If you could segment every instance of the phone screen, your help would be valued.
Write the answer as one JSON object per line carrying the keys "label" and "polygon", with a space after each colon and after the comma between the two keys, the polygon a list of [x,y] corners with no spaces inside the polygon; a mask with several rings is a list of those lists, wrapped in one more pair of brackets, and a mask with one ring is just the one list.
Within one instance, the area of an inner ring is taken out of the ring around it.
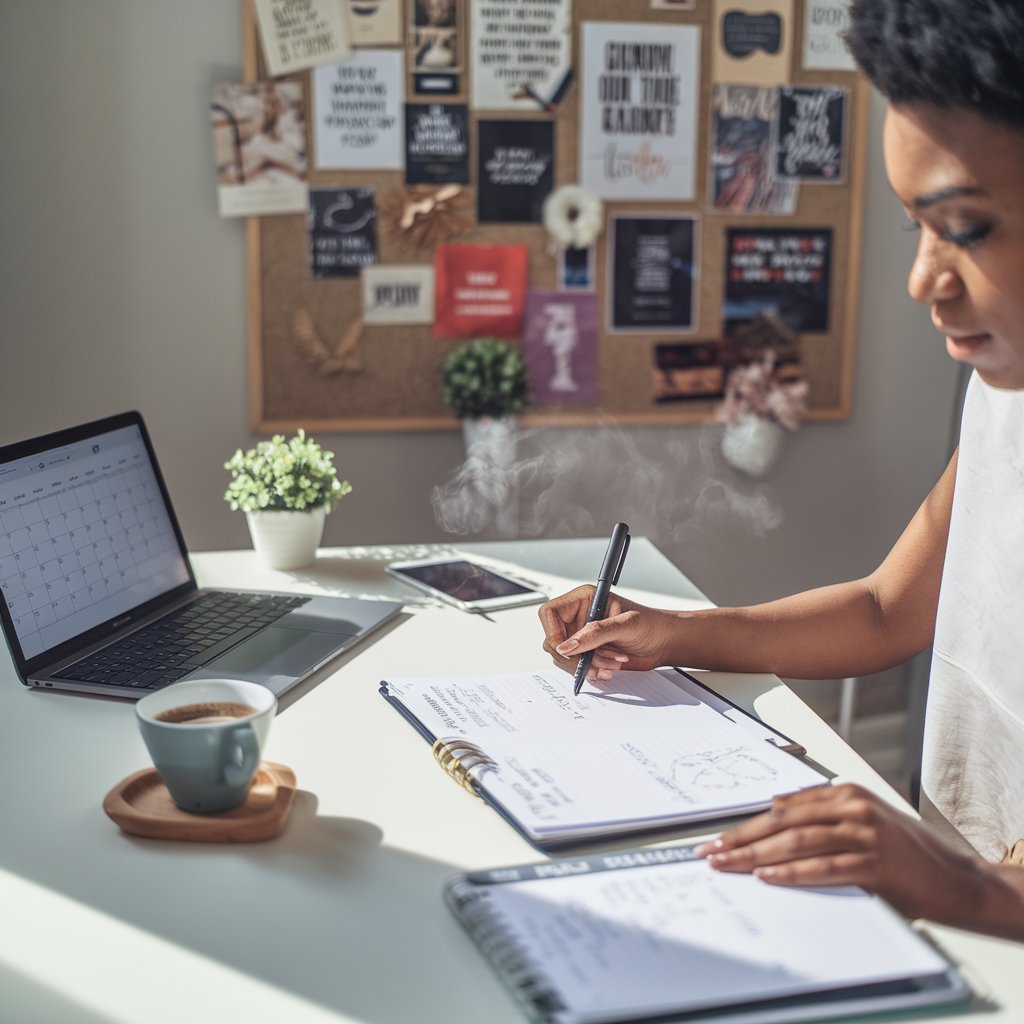
{"label": "phone screen", "polygon": [[533,593],[530,588],[465,560],[456,560],[423,565],[399,567],[396,571],[461,601],[470,602]]}

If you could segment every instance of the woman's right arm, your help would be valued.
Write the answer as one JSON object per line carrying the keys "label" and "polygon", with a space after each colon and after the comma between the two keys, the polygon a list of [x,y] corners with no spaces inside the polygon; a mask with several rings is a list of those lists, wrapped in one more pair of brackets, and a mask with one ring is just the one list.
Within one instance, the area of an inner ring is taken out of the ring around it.
{"label": "woman's right arm", "polygon": [[545,632],[544,646],[560,666],[571,673],[581,652],[595,650],[590,677],[607,679],[615,669],[644,669],[671,664],[729,671],[768,672],[793,678],[831,678],[869,674],[904,661],[927,646],[932,639],[951,511],[957,458],[955,454],[943,474],[880,567],[863,579],[817,589],[760,605],[684,612],[650,609],[613,595],[606,620],[585,623],[593,587],[581,587],[544,604],[539,613]]}

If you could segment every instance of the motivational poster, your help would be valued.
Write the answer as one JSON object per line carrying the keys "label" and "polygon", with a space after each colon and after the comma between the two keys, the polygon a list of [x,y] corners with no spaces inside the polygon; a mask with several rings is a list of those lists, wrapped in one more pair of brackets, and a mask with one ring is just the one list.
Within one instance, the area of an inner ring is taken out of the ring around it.
{"label": "motivational poster", "polygon": [[713,23],[715,35],[713,46],[713,81],[734,84],[780,85],[791,80],[793,21],[793,0],[715,0]]}
{"label": "motivational poster", "polygon": [[610,247],[608,279],[611,283],[610,329],[614,331],[655,333],[693,330],[696,321],[695,300],[695,260],[696,254],[695,217],[634,217],[620,216],[611,218],[612,238]]}
{"label": "motivational poster", "polygon": [[787,86],[779,91],[776,175],[780,178],[820,182],[838,182],[842,180],[845,118],[847,90],[839,88],[818,88]]}
{"label": "motivational poster", "polygon": [[706,401],[719,400],[724,398],[726,369],[723,360],[722,344],[717,341],[664,343],[655,345],[652,373],[654,402],[660,404],[693,401]]}
{"label": "motivational poster", "polygon": [[355,46],[400,44],[402,40],[401,0],[344,0],[347,8],[351,44]]}
{"label": "motivational poster", "polygon": [[271,75],[275,77],[326,63],[345,59],[350,53],[347,18],[339,0],[253,0],[266,63]]}
{"label": "motivational poster", "polygon": [[852,71],[856,69],[856,65],[841,35],[849,26],[849,0],[805,0],[803,67],[809,70],[825,70]]}
{"label": "motivational poster", "polygon": [[829,302],[832,229],[800,229],[744,228],[727,230],[725,302],[723,312],[727,333],[738,324],[753,320],[762,314],[773,314],[787,327],[796,332],[826,332],[829,325]]}
{"label": "motivational poster", "polygon": [[469,137],[468,113],[466,105],[436,104],[407,104],[405,108],[405,131],[406,135],[405,178],[407,184],[443,184],[447,183],[466,184],[469,179],[468,169]]}
{"label": "motivational poster", "polygon": [[520,337],[528,262],[527,248],[522,245],[488,245],[448,244],[438,246],[435,252],[435,320],[433,334],[435,338],[470,338],[489,335],[506,338]]}
{"label": "motivational poster", "polygon": [[404,93],[403,62],[400,50],[357,50],[345,61],[316,68],[313,73],[315,118],[314,127],[316,162],[319,169],[402,169],[404,162],[403,99]]}
{"label": "motivational poster", "polygon": [[411,22],[408,31],[407,42],[413,74],[414,92],[418,95],[455,95],[461,91],[460,79],[463,47],[463,27],[462,8],[458,0],[406,0]]}
{"label": "motivational poster", "polygon": [[713,86],[710,153],[709,199],[711,208],[722,211],[791,214],[795,211],[799,186],[794,181],[780,181],[775,175],[778,108],[779,93],[775,87],[720,85]]}
{"label": "motivational poster", "polygon": [[377,250],[376,211],[373,191],[369,189],[310,189],[309,238],[311,273],[316,278],[358,275],[362,268],[377,263]]}
{"label": "motivational poster", "polygon": [[297,82],[261,82],[250,84],[223,84],[215,86],[210,105],[211,126],[217,177],[219,211],[221,216],[245,216],[304,212],[308,206],[308,195],[303,86]]}
{"label": "motivational poster", "polygon": [[544,200],[553,188],[554,176],[554,131],[552,121],[480,121],[477,125],[477,186],[478,222],[483,223],[541,223]]}
{"label": "motivational poster", "polygon": [[366,266],[360,274],[363,288],[363,320],[367,325],[420,324],[432,324],[434,319],[434,293],[435,281],[434,268],[430,266],[387,265]]}
{"label": "motivational poster", "polygon": [[531,291],[526,294],[522,327],[523,351],[528,370],[533,399],[536,405],[593,403],[597,396],[597,301],[594,293]]}
{"label": "motivational poster", "polygon": [[653,200],[658,199],[687,200],[695,197],[696,116],[699,94],[699,27],[658,23],[633,24],[600,22],[583,24],[582,110],[580,148],[580,179],[583,187],[605,198]]}
{"label": "motivational poster", "polygon": [[477,109],[557,110],[571,79],[572,19],[571,0],[480,0],[473,6],[473,30],[471,36],[472,104]]}

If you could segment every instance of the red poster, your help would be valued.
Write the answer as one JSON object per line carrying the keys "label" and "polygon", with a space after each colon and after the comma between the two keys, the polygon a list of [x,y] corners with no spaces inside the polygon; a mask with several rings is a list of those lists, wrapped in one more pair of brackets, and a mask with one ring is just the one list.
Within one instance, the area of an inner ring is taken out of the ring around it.
{"label": "red poster", "polygon": [[520,333],[527,276],[527,247],[520,245],[455,245],[438,246],[435,258],[436,306],[433,337],[449,339],[485,336],[518,337]]}

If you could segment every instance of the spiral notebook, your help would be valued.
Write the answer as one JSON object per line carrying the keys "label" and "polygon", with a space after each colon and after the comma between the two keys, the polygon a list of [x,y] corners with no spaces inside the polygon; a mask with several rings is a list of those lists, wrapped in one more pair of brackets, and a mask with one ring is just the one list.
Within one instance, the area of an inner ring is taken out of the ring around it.
{"label": "spiral notebook", "polygon": [[445,885],[447,904],[531,1019],[552,1024],[609,1024],[626,1021],[713,1021],[723,1024],[779,1024],[941,1005],[966,1000],[971,994],[956,970],[917,932],[881,900],[855,887],[794,889],[771,886],[751,876],[716,872],[684,846],[643,850],[458,875]]}
{"label": "spiral notebook", "polygon": [[696,823],[766,810],[775,796],[824,783],[824,775],[797,755],[804,753],[799,746],[679,669],[617,673],[613,681],[590,683],[574,698],[571,677],[555,668],[543,671],[474,677],[435,678],[429,677],[394,678],[381,683],[381,692],[431,743],[440,766],[467,790],[485,799],[539,850],[552,850],[588,841],[654,833]]}

